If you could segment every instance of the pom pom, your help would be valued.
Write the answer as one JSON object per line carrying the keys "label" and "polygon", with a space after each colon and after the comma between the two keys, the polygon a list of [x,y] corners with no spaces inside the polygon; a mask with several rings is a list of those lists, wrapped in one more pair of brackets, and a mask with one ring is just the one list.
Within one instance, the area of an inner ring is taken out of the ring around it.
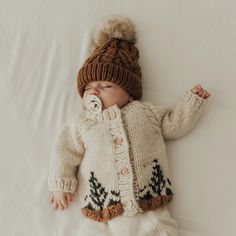
{"label": "pom pom", "polygon": [[93,40],[92,41],[95,48],[103,45],[107,42],[113,38],[122,39],[134,44],[136,43],[136,34],[134,25],[130,19],[126,17],[118,16],[114,16],[107,19],[102,23],[100,27],[98,27],[94,34]]}

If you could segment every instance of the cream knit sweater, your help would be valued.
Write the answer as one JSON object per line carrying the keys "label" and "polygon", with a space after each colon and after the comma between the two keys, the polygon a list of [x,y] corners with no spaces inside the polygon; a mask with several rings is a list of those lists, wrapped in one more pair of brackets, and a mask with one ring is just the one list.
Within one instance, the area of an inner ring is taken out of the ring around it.
{"label": "cream knit sweater", "polygon": [[120,109],[116,104],[104,110],[100,114],[95,114],[87,110],[75,116],[71,123],[67,124],[60,133],[53,149],[48,180],[50,191],[62,191],[74,193],[78,186],[79,196],[82,207],[81,211],[85,216],[97,221],[107,221],[119,215],[133,216],[140,212],[154,209],[170,201],[173,195],[170,182],[166,151],[164,140],[178,138],[184,135],[196,124],[204,110],[207,101],[194,94],[190,91],[187,91],[182,101],[176,105],[173,109],[160,106],[155,106],[148,102],[134,101]]}

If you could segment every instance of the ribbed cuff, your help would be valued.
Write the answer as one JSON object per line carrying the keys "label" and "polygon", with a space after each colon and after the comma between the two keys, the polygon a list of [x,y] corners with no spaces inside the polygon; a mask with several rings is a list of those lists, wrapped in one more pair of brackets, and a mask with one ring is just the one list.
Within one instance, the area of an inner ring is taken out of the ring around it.
{"label": "ribbed cuff", "polygon": [[49,190],[52,191],[60,191],[74,193],[76,189],[78,180],[70,178],[53,177],[49,177],[48,180]]}
{"label": "ribbed cuff", "polygon": [[188,90],[185,95],[184,99],[187,104],[194,109],[199,110],[203,110],[207,103],[207,100],[200,97],[196,94],[192,93],[191,90]]}

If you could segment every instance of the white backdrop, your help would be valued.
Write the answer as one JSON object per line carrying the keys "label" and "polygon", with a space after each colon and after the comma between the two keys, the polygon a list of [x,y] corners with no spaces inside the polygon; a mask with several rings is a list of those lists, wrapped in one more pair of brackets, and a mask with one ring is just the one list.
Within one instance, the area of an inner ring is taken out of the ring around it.
{"label": "white backdrop", "polygon": [[78,201],[74,202],[66,212],[53,212],[48,203],[47,173],[52,144],[60,127],[80,108],[80,99],[76,91],[76,74],[88,51],[88,39],[91,31],[104,17],[114,14],[121,14],[129,17],[135,22],[138,33],[138,47],[140,51],[140,62],[143,72],[144,100],[149,100],[158,105],[172,106],[182,99],[186,90],[198,82],[212,94],[208,104],[208,109],[196,127],[185,137],[167,143],[172,180],[174,187],[175,197],[169,206],[172,216],[178,221],[180,230],[182,236],[236,236],[235,220],[236,216],[236,192],[235,183],[236,175],[235,124],[236,109],[235,105],[236,69],[236,0],[148,0],[144,1],[124,0],[20,0],[0,0],[0,235],[11,236],[76,236],[81,220]]}

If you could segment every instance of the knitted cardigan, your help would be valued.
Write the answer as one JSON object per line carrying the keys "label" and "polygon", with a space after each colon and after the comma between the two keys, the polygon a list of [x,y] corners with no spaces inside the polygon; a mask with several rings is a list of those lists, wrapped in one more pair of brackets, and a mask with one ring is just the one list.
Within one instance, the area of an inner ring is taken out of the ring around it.
{"label": "knitted cardigan", "polygon": [[194,94],[190,91],[187,91],[182,101],[172,108],[168,108],[163,106],[155,106],[149,102],[133,101],[121,108],[115,105],[103,110],[100,114],[95,114],[87,110],[76,115],[70,123],[66,124],[59,134],[57,139],[53,148],[48,181],[50,191],[61,191],[74,193],[77,187],[78,187],[81,210],[84,216],[97,221],[106,222],[119,215],[132,216],[148,210],[153,210],[160,206],[169,202],[173,196],[169,174],[166,149],[164,140],[178,138],[184,135],[196,124],[204,110],[207,101]]}

